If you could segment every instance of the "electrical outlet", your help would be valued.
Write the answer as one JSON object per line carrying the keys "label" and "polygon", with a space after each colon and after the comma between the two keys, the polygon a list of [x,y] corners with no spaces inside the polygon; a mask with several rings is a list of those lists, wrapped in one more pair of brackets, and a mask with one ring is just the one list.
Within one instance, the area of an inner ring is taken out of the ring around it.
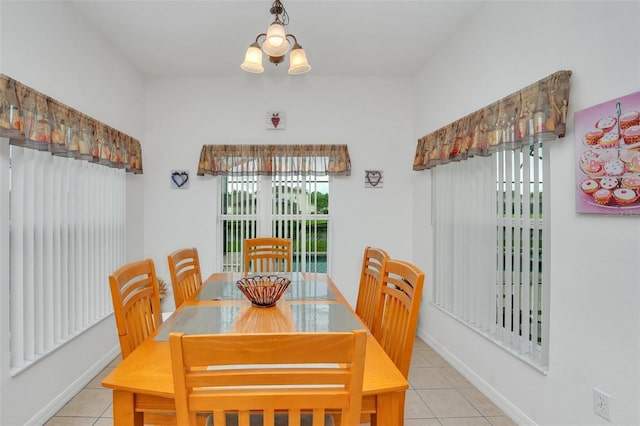
{"label": "electrical outlet", "polygon": [[610,421],[611,419],[611,408],[610,404],[611,400],[611,396],[595,388],[593,390],[593,396],[594,412],[598,415]]}

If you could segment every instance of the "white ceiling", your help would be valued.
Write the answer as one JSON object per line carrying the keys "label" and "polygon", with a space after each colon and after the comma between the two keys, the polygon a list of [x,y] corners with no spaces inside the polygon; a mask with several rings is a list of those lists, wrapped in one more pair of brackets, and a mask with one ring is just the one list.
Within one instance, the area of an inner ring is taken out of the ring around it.
{"label": "white ceiling", "polygon": [[[124,1],[104,0],[77,0],[72,2],[82,17],[146,77],[236,75],[243,73],[239,66],[246,50],[259,33],[265,32],[273,17],[268,13],[273,0],[128,0]],[[479,1],[433,0],[282,0],[291,19],[286,32],[293,33],[306,52],[314,75],[412,75],[422,66],[447,38],[451,37],[483,3]],[[288,60],[276,67],[263,58],[266,74],[286,74]]]}

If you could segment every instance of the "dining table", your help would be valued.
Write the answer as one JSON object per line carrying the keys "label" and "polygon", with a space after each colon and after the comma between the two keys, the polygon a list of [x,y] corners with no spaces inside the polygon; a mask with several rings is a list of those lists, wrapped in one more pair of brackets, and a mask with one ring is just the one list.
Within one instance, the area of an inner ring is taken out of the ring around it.
{"label": "dining table", "polygon": [[[143,413],[175,413],[174,389],[168,335],[174,331],[190,334],[249,333],[298,332],[343,332],[366,328],[330,277],[323,273],[279,273],[292,281],[274,307],[264,308],[253,306],[237,287],[236,282],[248,274],[233,272],[212,273],[193,296],[176,309],[174,313],[162,323],[155,332],[124,359],[102,380],[102,386],[113,390],[113,416],[115,425],[143,425]],[[368,333],[364,367],[362,413],[371,414],[371,424],[381,426],[402,426],[404,422],[404,402],[408,381],[372,335]]]}

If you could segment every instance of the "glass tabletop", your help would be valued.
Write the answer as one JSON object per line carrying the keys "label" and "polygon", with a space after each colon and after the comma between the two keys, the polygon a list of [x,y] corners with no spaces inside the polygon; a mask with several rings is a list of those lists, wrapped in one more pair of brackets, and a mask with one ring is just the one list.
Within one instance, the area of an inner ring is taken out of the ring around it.
{"label": "glass tabletop", "polygon": [[[320,281],[306,281],[302,280],[296,281],[292,281],[283,296],[283,300],[336,300],[336,297],[331,290],[328,283]],[[237,287],[235,281],[223,281],[219,282],[206,282],[195,299],[200,301],[213,300],[245,300],[245,297]]]}
{"label": "glass tabletop", "polygon": [[332,303],[288,303],[284,304],[280,303],[275,308],[258,308],[247,305],[229,305],[219,306],[199,305],[185,306],[164,322],[154,340],[159,341],[167,341],[169,333],[175,331],[182,332],[186,334],[215,334],[253,332],[345,332],[365,328],[361,322],[356,318],[352,311],[342,304]]}

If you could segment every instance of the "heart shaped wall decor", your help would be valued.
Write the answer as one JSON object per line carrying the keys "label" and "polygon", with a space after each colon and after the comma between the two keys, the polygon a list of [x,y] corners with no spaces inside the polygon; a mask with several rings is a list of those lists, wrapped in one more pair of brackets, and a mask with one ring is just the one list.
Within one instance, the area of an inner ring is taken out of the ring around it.
{"label": "heart shaped wall decor", "polygon": [[172,181],[176,186],[177,188],[181,188],[188,182],[189,178],[188,172],[184,171],[174,171],[171,176]]}

